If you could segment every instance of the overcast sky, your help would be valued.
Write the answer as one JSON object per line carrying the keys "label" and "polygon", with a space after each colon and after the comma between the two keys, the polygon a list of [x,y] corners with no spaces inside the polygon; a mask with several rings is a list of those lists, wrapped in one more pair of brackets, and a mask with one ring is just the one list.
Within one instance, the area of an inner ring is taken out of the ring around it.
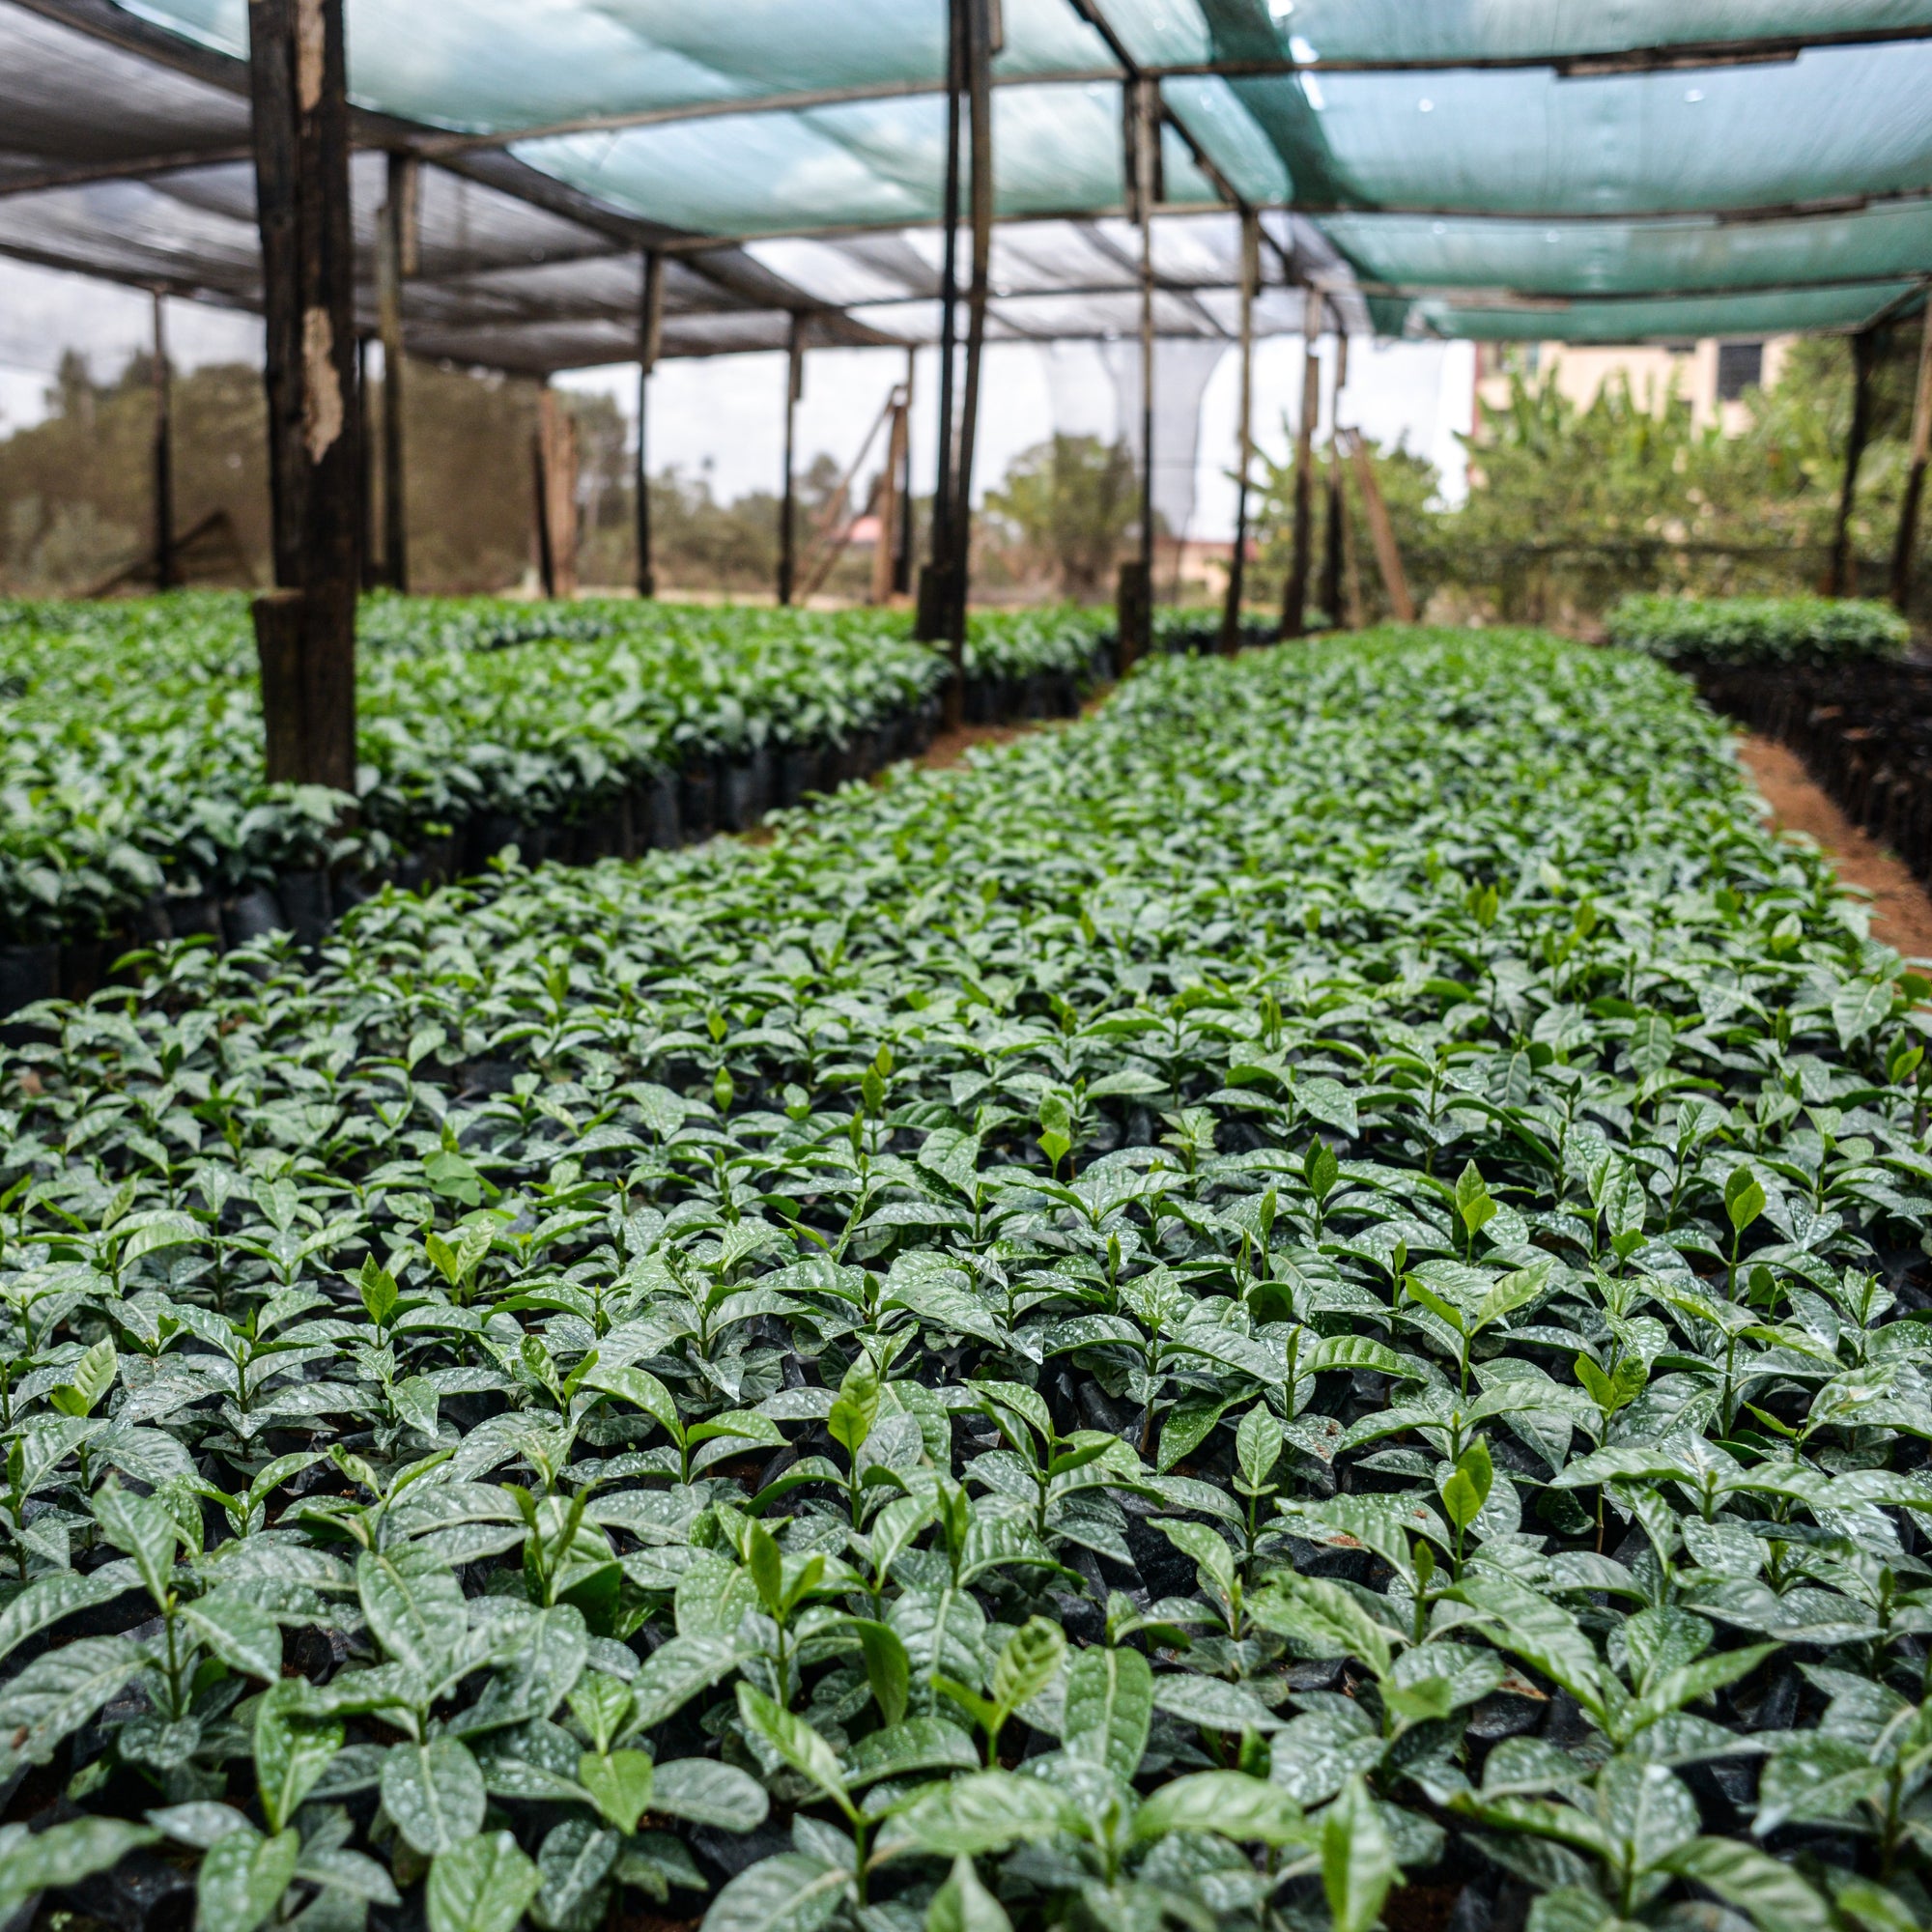
{"label": "overcast sky", "polygon": [[[782,461],[783,356],[775,354],[666,361],[653,378],[649,456],[653,474],[668,467],[707,475],[719,498],[778,487]],[[113,285],[0,260],[0,436],[42,417],[45,389],[65,349],[78,349],[104,377],[150,344],[150,298]],[[975,492],[1001,477],[1015,455],[1057,431],[1113,439],[1137,423],[1137,378],[1122,344],[996,344],[988,347]],[[1469,429],[1475,377],[1470,345],[1352,343],[1342,417],[1383,443],[1403,438],[1442,470],[1445,497],[1461,497],[1464,475],[1456,432]],[[1156,354],[1156,381],[1171,402],[1201,384],[1198,436],[1192,452],[1185,449],[1185,419],[1155,424],[1156,471],[1166,501],[1184,506],[1192,457],[1191,535],[1224,539],[1232,533],[1234,455],[1238,399],[1237,357],[1191,348]],[[902,351],[820,350],[810,353],[798,428],[801,468],[823,450],[843,466],[855,455],[906,364]],[[167,302],[170,355],[178,367],[261,356],[261,327],[255,318],[195,302]],[[1301,389],[1301,343],[1292,336],[1261,342],[1255,357],[1255,430],[1260,446],[1283,454]],[[923,351],[916,360],[913,461],[923,489],[933,472],[937,354]],[[635,367],[572,372],[558,380],[574,387],[609,390],[629,416],[636,408]]]}

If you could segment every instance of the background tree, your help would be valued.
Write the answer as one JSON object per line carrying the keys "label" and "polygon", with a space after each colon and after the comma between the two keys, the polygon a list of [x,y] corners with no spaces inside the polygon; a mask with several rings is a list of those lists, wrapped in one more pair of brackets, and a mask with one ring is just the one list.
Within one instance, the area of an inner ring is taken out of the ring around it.
{"label": "background tree", "polygon": [[1139,495],[1132,458],[1124,443],[1103,444],[1096,437],[1056,435],[1014,458],[1000,487],[986,491],[981,525],[988,546],[1005,550],[1014,578],[1051,582],[1066,598],[1090,603],[1114,594],[1114,569],[1138,514]]}

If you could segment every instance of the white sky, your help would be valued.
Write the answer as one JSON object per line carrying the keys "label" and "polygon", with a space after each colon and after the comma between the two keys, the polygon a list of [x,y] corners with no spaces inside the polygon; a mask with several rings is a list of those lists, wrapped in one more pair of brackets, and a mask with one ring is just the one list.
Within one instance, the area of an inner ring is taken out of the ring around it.
{"label": "white sky", "polygon": [[[771,354],[666,361],[653,377],[649,457],[653,474],[673,464],[688,474],[705,473],[720,499],[779,486],[782,455],[783,355]],[[45,389],[64,349],[80,350],[103,378],[151,342],[150,298],[113,285],[0,260],[0,435],[42,418]],[[1058,430],[1113,438],[1121,429],[1117,392],[1099,344],[993,344],[986,350],[975,493],[1000,478],[1014,456]],[[1381,443],[1403,438],[1436,464],[1452,500],[1463,494],[1463,464],[1454,433],[1469,429],[1475,377],[1470,344],[1352,343],[1342,416]],[[801,468],[824,450],[843,467],[856,453],[906,361],[901,350],[810,351],[798,426]],[[1222,540],[1232,535],[1238,360],[1231,348],[1206,380],[1195,457],[1196,503],[1188,533]],[[166,305],[170,355],[178,367],[261,356],[261,325],[252,316],[175,299]],[[1258,446],[1278,458],[1285,453],[1301,389],[1301,342],[1291,336],[1259,343],[1255,359],[1255,430]],[[917,359],[912,462],[923,490],[933,474],[938,355],[923,350]],[[571,387],[611,392],[628,417],[636,412],[634,366],[568,373],[558,380]],[[1156,463],[1174,463],[1182,453],[1164,448],[1156,429]],[[1322,424],[1329,419],[1324,370]]]}

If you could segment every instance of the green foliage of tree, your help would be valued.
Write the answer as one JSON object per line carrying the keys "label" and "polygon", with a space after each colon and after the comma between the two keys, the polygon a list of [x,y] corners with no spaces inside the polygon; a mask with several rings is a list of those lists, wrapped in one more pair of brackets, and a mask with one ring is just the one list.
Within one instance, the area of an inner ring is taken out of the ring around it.
{"label": "green foliage of tree", "polygon": [[1057,434],[1015,457],[1000,488],[987,490],[983,513],[985,536],[1008,552],[1013,574],[1053,581],[1064,597],[1085,603],[1112,594],[1112,573],[1138,514],[1139,497],[1133,458],[1124,443],[1106,444],[1094,437]]}

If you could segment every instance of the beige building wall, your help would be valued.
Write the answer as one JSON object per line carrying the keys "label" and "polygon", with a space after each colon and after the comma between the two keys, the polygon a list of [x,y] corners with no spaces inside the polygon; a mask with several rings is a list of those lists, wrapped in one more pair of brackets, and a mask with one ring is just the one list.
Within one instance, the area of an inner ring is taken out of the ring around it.
{"label": "beige building wall", "polygon": [[[1528,344],[1478,344],[1476,395],[1493,407],[1508,402],[1510,367],[1515,366],[1531,375],[1553,370],[1558,389],[1580,408],[1588,407],[1607,380],[1620,373],[1628,380],[1633,396],[1661,412],[1674,383],[1677,394],[1690,402],[1693,424],[1700,429],[1715,422],[1727,436],[1742,433],[1749,418],[1743,401],[1719,397],[1720,342],[1716,337],[1670,345],[1596,346],[1550,342]],[[1776,384],[1795,336],[1785,335],[1762,339],[1760,385],[1768,387]]]}

